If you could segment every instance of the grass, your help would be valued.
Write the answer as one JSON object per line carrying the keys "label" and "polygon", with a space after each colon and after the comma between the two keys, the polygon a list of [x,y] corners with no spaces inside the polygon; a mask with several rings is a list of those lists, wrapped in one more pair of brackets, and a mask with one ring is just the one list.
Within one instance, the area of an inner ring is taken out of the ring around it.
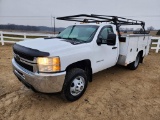
{"label": "grass", "polygon": [[[151,43],[151,47],[158,47],[156,46],[158,45],[154,44]],[[158,40],[156,39],[152,39],[152,41],[150,42],[158,42]]]}
{"label": "grass", "polygon": [[24,38],[24,36],[22,35],[17,35],[7,34],[3,34],[4,37],[13,37]]}

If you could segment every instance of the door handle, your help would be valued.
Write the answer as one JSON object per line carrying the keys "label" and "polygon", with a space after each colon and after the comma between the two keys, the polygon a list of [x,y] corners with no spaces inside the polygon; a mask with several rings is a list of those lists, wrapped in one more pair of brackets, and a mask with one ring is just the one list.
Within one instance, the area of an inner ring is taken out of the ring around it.
{"label": "door handle", "polygon": [[112,49],[117,49],[117,47],[112,47]]}

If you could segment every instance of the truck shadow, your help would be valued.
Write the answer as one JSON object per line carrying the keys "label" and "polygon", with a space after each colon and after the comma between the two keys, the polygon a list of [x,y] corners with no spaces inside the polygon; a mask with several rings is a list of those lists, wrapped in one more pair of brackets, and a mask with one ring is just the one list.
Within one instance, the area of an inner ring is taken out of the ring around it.
{"label": "truck shadow", "polygon": [[96,78],[100,76],[106,77],[104,76],[108,75],[106,76],[110,75],[108,76],[114,75],[118,74],[117,75],[121,74],[122,75],[127,73],[125,72],[129,72],[132,71],[127,68],[127,67],[119,65],[114,66],[112,67],[99,72],[95,73],[93,76],[93,80],[96,80],[94,78]]}

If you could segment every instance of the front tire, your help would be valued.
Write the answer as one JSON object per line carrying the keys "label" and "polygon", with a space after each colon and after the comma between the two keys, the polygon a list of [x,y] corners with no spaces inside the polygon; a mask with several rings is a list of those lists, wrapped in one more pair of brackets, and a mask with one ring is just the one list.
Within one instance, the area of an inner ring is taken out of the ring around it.
{"label": "front tire", "polygon": [[88,83],[88,81],[87,76],[85,71],[79,68],[74,68],[67,72],[66,79],[65,77],[65,82],[63,86],[62,92],[62,96],[69,101],[74,101],[80,98],[84,93],[87,87]]}
{"label": "front tire", "polygon": [[140,61],[141,57],[140,54],[138,54],[135,61],[131,63],[127,66],[129,69],[134,70],[138,68]]}

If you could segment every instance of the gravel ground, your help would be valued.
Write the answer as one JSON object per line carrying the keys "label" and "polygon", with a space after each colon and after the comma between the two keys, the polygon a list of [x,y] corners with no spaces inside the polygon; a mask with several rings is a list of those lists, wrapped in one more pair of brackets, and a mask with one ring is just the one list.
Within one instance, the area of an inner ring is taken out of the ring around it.
{"label": "gravel ground", "polygon": [[36,93],[28,89],[21,83],[17,79],[12,72],[11,60],[12,58],[12,46],[8,45],[2,46],[0,44],[0,120],[58,120],[70,120],[74,119],[83,120],[81,119],[90,120],[160,120],[160,53],[156,54],[152,52],[144,59],[144,63],[140,65],[138,69],[134,71],[129,70],[124,67],[120,66],[116,66],[98,73],[93,76],[93,82],[90,83],[84,95],[78,101],[72,102],[68,102],[62,99],[59,94],[53,94],[51,95]]}

